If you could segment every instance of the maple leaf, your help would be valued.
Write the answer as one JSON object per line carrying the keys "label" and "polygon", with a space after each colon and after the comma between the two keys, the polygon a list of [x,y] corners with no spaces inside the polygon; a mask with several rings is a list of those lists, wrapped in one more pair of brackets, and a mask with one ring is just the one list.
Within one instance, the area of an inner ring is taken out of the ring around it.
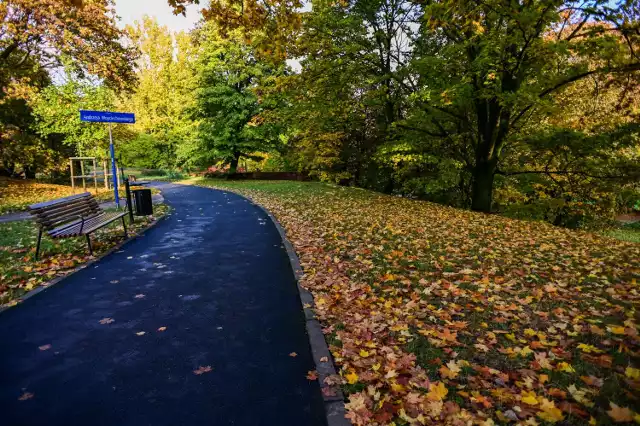
{"label": "maple leaf", "polygon": [[160,326],[157,330],[157,331],[162,332],[166,330],[168,328],[164,326],[161,327]]}
{"label": "maple leaf", "polygon": [[34,397],[34,394],[30,392],[26,392],[26,390],[18,399],[19,401],[23,401],[28,400]]}
{"label": "maple leaf", "polygon": [[105,324],[109,324],[114,322],[115,320],[107,317],[100,320],[99,323],[104,325]]}
{"label": "maple leaf", "polygon": [[569,373],[573,373],[576,371],[575,370],[571,365],[566,362],[560,362],[556,365],[556,369],[559,371],[561,371]]}
{"label": "maple leaf", "polygon": [[582,343],[578,345],[577,348],[587,353],[602,353],[603,351],[591,345],[587,345],[587,344]]}
{"label": "maple leaf", "polygon": [[581,380],[586,384],[590,386],[598,387],[602,387],[604,382],[604,380],[596,377],[594,376],[580,376]]}
{"label": "maple leaf", "polygon": [[530,392],[526,391],[522,391],[521,396],[521,401],[529,405],[537,405],[538,403],[535,392],[531,391]]}
{"label": "maple leaf", "polygon": [[542,398],[540,402],[540,407],[541,411],[537,413],[538,417],[548,422],[555,423],[564,419],[564,415],[563,415],[561,410],[556,407],[553,401],[547,400],[546,398]]}
{"label": "maple leaf", "polygon": [[634,412],[626,407],[621,407],[610,401],[610,410],[607,411],[607,414],[616,422],[630,422],[634,420]]}
{"label": "maple leaf", "polygon": [[311,381],[314,381],[318,379],[318,375],[317,371],[313,370],[307,372],[306,378]]}
{"label": "maple leaf", "polygon": [[325,386],[321,388],[321,391],[324,396],[329,397],[335,396],[337,395],[337,391],[333,388],[328,386]]}
{"label": "maple leaf", "polygon": [[429,387],[429,391],[427,394],[427,399],[434,401],[440,401],[444,399],[448,393],[448,389],[445,386],[443,382],[437,382],[435,383],[431,383]]}
{"label": "maple leaf", "polygon": [[348,383],[350,384],[354,384],[358,381],[359,377],[354,371],[350,371],[345,377]]}
{"label": "maple leaf", "polygon": [[298,354],[296,352],[292,352],[288,355],[291,357],[297,357]]}
{"label": "maple leaf", "polygon": [[640,369],[633,368],[631,367],[627,367],[625,370],[625,375],[629,378],[633,380],[640,380]]}
{"label": "maple leaf", "polygon": [[208,365],[206,366],[201,366],[197,369],[192,372],[196,375],[201,375],[212,371],[212,367]]}
{"label": "maple leaf", "polygon": [[324,356],[320,358],[320,362],[328,362],[329,360],[327,356]]}

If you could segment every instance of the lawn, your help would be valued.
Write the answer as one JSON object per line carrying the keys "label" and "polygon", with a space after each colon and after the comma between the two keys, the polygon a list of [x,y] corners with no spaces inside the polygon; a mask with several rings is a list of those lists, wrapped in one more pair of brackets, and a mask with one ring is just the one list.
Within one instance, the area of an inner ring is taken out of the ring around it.
{"label": "lawn", "polygon": [[[10,212],[26,210],[29,205],[85,192],[81,187],[76,187],[75,190],[70,186],[44,183],[32,180],[14,179],[9,179],[4,177],[0,177],[0,214],[4,214]],[[99,187],[96,194],[94,187],[88,185],[86,191],[90,192],[95,195],[99,201],[110,201],[114,199],[113,194],[113,190],[107,190],[103,187]],[[119,190],[121,197],[125,197],[125,192],[123,188]],[[152,188],[152,191],[156,192],[158,191]]]}
{"label": "lawn", "polygon": [[[68,274],[75,268],[91,259],[87,252],[86,239],[82,237],[53,240],[44,235],[42,241],[40,261],[35,261],[35,249],[38,232],[36,224],[32,221],[16,221],[18,222],[0,223],[0,306],[15,304],[16,299],[31,290],[48,282],[54,278]],[[117,221],[91,234],[93,251],[95,256],[99,256],[124,240],[121,221]],[[127,218],[127,229],[130,236],[138,232],[150,224],[153,220],[163,216],[168,212],[168,206],[157,203],[154,207],[154,216],[142,217],[136,217],[135,222],[132,226]]]}
{"label": "lawn", "polygon": [[305,272],[302,284],[314,294],[318,314],[341,376],[339,380],[348,394],[348,415],[355,425],[396,424],[492,424],[496,423],[545,424],[610,424],[616,422],[640,422],[640,342],[638,326],[640,322],[640,245],[590,233],[561,229],[545,224],[482,214],[360,190],[313,183],[281,182],[233,182],[193,179],[188,183],[223,188],[246,195],[270,210],[283,225],[300,258]]}

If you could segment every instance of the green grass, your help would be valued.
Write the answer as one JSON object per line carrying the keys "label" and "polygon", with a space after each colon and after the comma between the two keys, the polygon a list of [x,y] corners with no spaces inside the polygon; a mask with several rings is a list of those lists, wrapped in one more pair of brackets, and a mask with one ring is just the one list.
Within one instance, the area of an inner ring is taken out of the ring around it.
{"label": "green grass", "polygon": [[611,230],[605,232],[605,235],[624,241],[636,243],[640,243],[640,222],[635,222],[635,223],[624,225],[619,228]]}
{"label": "green grass", "polygon": [[[39,261],[35,261],[35,249],[37,241],[38,229],[34,221],[18,221],[0,224],[0,305],[14,304],[15,300],[27,292],[47,282],[56,277],[65,275],[75,268],[91,259],[87,252],[85,237],[68,238],[53,240],[45,235],[42,239]],[[92,246],[97,257],[122,241],[123,231],[119,220],[91,234]],[[130,236],[138,232],[150,224],[153,219],[164,216],[170,209],[165,205],[159,204],[154,206],[154,216],[146,217],[136,217],[135,223],[131,225],[127,219],[127,227]]]}

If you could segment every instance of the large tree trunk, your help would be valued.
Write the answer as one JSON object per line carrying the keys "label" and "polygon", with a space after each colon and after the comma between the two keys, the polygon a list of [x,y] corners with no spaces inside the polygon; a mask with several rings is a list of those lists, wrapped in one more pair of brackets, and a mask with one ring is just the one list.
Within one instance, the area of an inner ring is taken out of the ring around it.
{"label": "large tree trunk", "polygon": [[473,171],[472,192],[472,210],[488,213],[491,212],[493,186],[496,168],[496,161],[492,159],[488,161],[478,161]]}
{"label": "large tree trunk", "polygon": [[230,164],[230,168],[229,172],[232,174],[234,174],[237,172],[237,168],[239,163],[240,155],[241,155],[240,152],[234,152],[234,156],[231,161]]}
{"label": "large tree trunk", "polygon": [[34,166],[24,166],[24,174],[26,179],[35,179],[36,177],[36,167]]}

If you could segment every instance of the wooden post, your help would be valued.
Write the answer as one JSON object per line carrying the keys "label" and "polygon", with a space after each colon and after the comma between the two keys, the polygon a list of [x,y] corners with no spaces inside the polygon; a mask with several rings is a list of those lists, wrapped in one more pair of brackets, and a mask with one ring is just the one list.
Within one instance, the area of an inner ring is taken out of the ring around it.
{"label": "wooden post", "polygon": [[103,159],[104,180],[105,189],[108,191],[109,189],[108,177],[107,170],[107,161]]}
{"label": "wooden post", "polygon": [[98,193],[97,176],[97,164],[95,156],[93,159],[93,171],[94,185],[96,195]]}
{"label": "wooden post", "polygon": [[84,163],[84,159],[82,160],[80,160],[81,169],[81,173],[82,179],[83,190],[86,191],[86,185],[85,172]]}
{"label": "wooden post", "polygon": [[72,190],[75,195],[75,188],[74,175],[73,164],[73,160],[71,159],[69,160],[70,164],[70,168],[71,180]]}

